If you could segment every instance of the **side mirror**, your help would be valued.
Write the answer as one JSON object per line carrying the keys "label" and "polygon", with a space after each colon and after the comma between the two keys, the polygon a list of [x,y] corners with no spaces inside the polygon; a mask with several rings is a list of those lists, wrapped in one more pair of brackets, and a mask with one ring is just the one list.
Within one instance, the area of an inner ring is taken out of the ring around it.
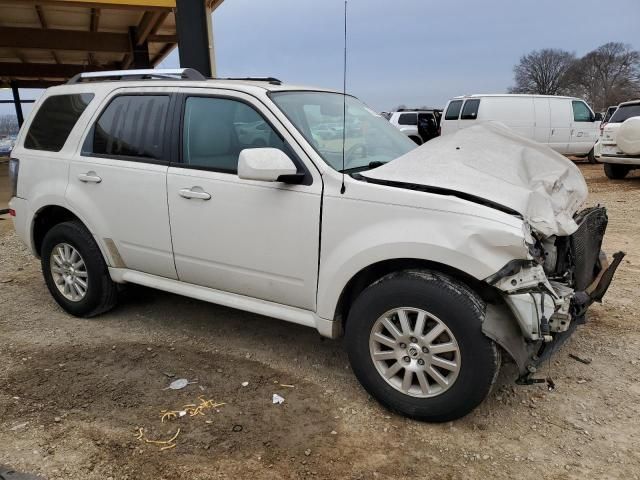
{"label": "side mirror", "polygon": [[602,121],[603,119],[603,117],[602,113],[598,112],[594,114],[594,121]]}
{"label": "side mirror", "polygon": [[266,148],[257,148],[245,149],[240,152],[238,162],[238,177],[242,179],[272,182],[281,181],[286,181],[292,183],[291,180],[304,174],[297,174],[297,170],[296,166],[293,162],[285,153],[278,149],[265,147]]}

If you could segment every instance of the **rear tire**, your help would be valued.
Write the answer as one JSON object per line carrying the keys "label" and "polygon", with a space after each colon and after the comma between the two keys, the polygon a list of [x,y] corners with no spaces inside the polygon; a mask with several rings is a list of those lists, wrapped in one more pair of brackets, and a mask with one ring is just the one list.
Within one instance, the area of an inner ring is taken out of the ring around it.
{"label": "rear tire", "polygon": [[66,312],[79,317],[92,317],[112,309],[117,304],[117,285],[111,280],[106,263],[99,248],[90,232],[79,221],[70,221],[56,225],[47,232],[43,240],[41,251],[41,263],[44,279],[51,294],[56,301]]}
{"label": "rear tire", "polygon": [[594,148],[592,148],[587,157],[590,164],[596,164],[597,162],[597,160],[595,156]]}
{"label": "rear tire", "polygon": [[422,139],[419,137],[413,136],[408,137],[418,145],[422,145],[423,143]]}
{"label": "rear tire", "polygon": [[[355,301],[349,313],[346,328],[346,345],[350,361],[355,374],[365,389],[384,406],[403,415],[422,421],[441,422],[457,419],[469,413],[487,396],[497,376],[500,365],[500,354],[496,344],[483,334],[481,328],[485,312],[485,303],[467,286],[443,274],[426,270],[397,272],[386,276],[364,290]],[[395,334],[387,327],[389,320],[396,328]],[[435,339],[431,338],[438,331],[443,331]],[[388,338],[380,340],[379,333]],[[406,321],[400,319],[401,314]]]}
{"label": "rear tire", "polygon": [[620,179],[624,179],[631,169],[625,165],[621,165],[606,163],[604,166],[604,171],[606,175],[609,179],[614,179],[618,180]]}

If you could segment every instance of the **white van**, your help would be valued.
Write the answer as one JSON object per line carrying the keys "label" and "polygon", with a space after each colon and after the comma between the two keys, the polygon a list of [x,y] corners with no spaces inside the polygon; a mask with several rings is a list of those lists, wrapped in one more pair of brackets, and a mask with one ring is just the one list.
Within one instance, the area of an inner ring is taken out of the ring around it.
{"label": "white van", "polygon": [[483,121],[500,121],[521,135],[547,145],[556,151],[565,155],[588,156],[591,163],[595,163],[593,148],[598,139],[601,114],[595,114],[585,101],[578,98],[557,96],[508,94],[487,94],[456,97],[448,102],[441,124],[441,135],[450,134]]}

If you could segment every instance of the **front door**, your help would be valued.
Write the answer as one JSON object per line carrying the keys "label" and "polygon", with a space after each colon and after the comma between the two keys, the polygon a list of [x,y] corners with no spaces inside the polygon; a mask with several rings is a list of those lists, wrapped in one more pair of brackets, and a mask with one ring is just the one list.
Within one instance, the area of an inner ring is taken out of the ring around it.
{"label": "front door", "polygon": [[[273,115],[249,96],[237,92],[231,97],[223,91],[212,92],[207,96],[197,93],[184,95],[180,163],[169,167],[167,182],[171,228],[176,268],[181,281],[229,292],[311,310],[315,309],[318,264],[320,215],[322,184],[319,175],[308,170],[300,160],[305,153],[292,147],[294,143]],[[242,180],[236,175],[239,152],[246,148],[258,148],[263,146],[282,149],[299,165],[299,171],[307,173],[305,183],[294,185],[281,183]]]}
{"label": "front door", "polygon": [[568,153],[577,155],[588,154],[595,144],[597,139],[597,134],[598,130],[594,115],[589,107],[583,101],[575,100],[572,102],[573,124],[572,122],[570,145],[568,149]]}
{"label": "front door", "polygon": [[168,113],[171,95],[156,88],[155,91],[128,94],[122,91],[106,101],[94,125],[89,128],[82,149],[71,160],[66,198],[75,211],[87,222],[96,238],[111,258],[111,265],[175,279],[176,273],[173,261],[167,204],[166,177],[169,162],[165,144]]}

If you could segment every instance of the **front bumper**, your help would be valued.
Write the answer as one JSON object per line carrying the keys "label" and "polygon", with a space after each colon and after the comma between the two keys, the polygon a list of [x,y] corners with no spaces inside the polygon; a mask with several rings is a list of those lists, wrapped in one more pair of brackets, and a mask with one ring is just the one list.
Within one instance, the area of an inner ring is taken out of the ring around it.
{"label": "front bumper", "polygon": [[[507,350],[518,364],[520,375],[519,382],[528,384],[537,366],[561,345],[575,330],[576,326],[585,322],[587,310],[591,304],[602,300],[625,254],[621,252],[615,253],[610,264],[601,247],[608,220],[604,207],[595,207],[584,210],[574,217],[579,228],[570,236],[556,239],[555,244],[558,257],[554,268],[543,267],[533,260],[521,261],[519,265],[508,265],[486,281],[501,292],[504,300],[503,312],[497,312],[495,306],[487,310],[487,321],[482,330]],[[510,325],[503,318],[509,315]]]}

